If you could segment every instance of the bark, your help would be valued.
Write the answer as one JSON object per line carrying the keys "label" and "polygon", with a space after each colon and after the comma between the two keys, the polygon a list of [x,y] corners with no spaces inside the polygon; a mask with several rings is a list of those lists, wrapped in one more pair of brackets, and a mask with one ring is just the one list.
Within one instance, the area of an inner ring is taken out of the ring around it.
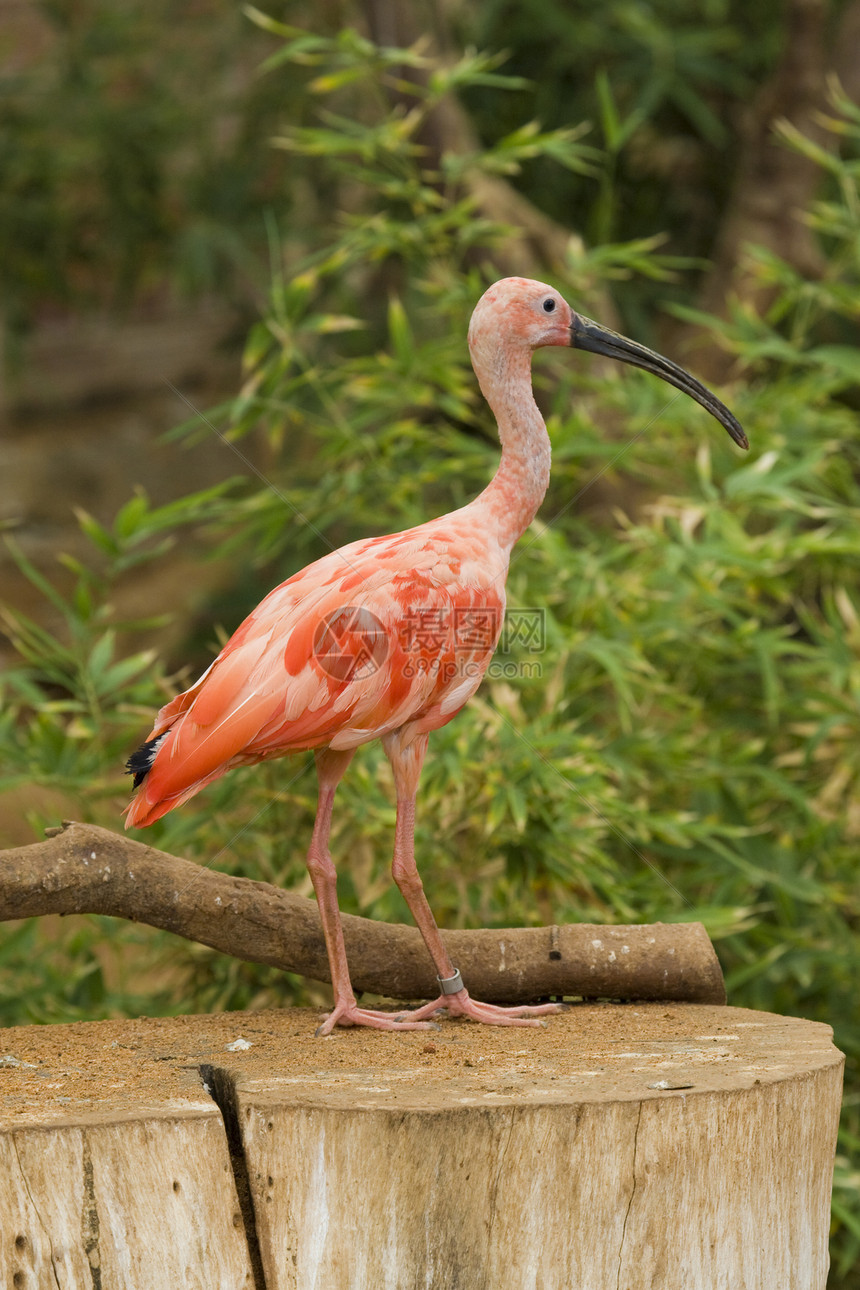
{"label": "bark", "polygon": [[840,1110],[843,1061],[827,1025],[745,1009],[687,1005],[582,1005],[537,1028],[507,1029],[446,1020],[434,1033],[387,1035],[361,1028],[315,1039],[316,1008],[12,1028],[4,1031],[0,1070],[0,1285],[31,1290],[214,1290],[391,1290],[573,1290],[826,1290],[832,1178]]}
{"label": "bark", "polygon": [[[0,852],[0,921],[52,914],[102,913],[156,926],[247,961],[263,963],[323,981],[331,980],[316,903],[269,884],[219,873],[101,828],[69,821],[44,842]],[[534,928],[454,930],[442,934],[473,995],[490,1001],[516,1003],[552,996],[724,1003],[725,989],[719,963],[701,923],[621,926],[577,925]],[[398,999],[429,998],[438,993],[433,970],[417,929],[346,915],[343,920],[346,944],[355,989]]]}

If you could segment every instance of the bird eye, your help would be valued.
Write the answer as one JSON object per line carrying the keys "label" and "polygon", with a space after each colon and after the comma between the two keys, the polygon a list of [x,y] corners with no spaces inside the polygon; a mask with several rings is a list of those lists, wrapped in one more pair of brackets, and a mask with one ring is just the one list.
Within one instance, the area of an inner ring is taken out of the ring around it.
{"label": "bird eye", "polygon": [[556,307],[556,302],[554,298],[548,298],[543,301],[543,310],[547,313],[552,313]]}

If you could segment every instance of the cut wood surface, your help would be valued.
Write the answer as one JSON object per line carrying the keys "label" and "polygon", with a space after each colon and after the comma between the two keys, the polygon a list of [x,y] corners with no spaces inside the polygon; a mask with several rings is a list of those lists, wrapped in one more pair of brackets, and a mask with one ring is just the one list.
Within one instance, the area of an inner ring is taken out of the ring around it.
{"label": "cut wood surface", "polygon": [[[43,842],[0,852],[0,921],[49,914],[96,913],[112,915],[156,926],[246,960],[264,963],[323,981],[331,980],[316,902],[267,884],[211,870],[102,828],[71,822]],[[699,923],[608,926],[582,924],[551,927],[443,931],[444,938],[473,996],[493,1002],[520,1003],[549,996],[724,1003],[726,997],[721,968],[704,927]],[[344,934],[355,988],[400,1000],[434,997],[438,992],[434,971],[417,929],[345,915]]]}
{"label": "cut wood surface", "polygon": [[512,1030],[447,1020],[432,1034],[341,1031],[324,1040],[312,1037],[321,1014],[302,1009],[7,1029],[0,1036],[0,1276],[9,1287],[81,1288],[249,1290],[418,1290],[532,1290],[825,1290],[830,1187],[840,1100],[842,1060],[825,1025],[740,1009],[685,1004],[581,1005],[536,1030]]}

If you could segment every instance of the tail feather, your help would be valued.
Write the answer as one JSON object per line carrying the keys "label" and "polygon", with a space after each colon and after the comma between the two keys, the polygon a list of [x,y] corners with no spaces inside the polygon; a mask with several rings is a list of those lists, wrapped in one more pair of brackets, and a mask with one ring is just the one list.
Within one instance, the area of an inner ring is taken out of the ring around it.
{"label": "tail feather", "polygon": [[147,792],[147,785],[143,785],[124,809],[125,821],[125,828],[145,828],[191,798],[203,787],[221,776],[226,768],[221,768],[207,778],[196,782],[172,796],[162,798],[156,793],[151,800]]}
{"label": "tail feather", "polygon": [[130,757],[126,763],[127,773],[134,775],[133,788],[137,789],[142,783],[152,767],[159,748],[165,737],[164,733],[144,742]]}
{"label": "tail feather", "polygon": [[228,769],[230,762],[225,762],[189,781],[181,775],[177,777],[171,763],[176,747],[175,739],[162,751],[162,747],[169,736],[175,734],[175,727],[149,737],[132,755],[126,764],[128,773],[133,775],[134,796],[124,810],[126,829],[146,827],[195,795],[201,788],[219,778]]}

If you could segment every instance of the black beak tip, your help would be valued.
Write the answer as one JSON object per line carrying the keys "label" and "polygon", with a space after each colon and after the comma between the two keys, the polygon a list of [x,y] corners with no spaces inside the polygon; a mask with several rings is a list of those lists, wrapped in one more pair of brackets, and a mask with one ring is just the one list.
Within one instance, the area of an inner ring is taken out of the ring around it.
{"label": "black beak tip", "polygon": [[749,450],[749,442],[743,428],[731,412],[710,390],[683,368],[655,352],[581,315],[574,314],[570,326],[570,346],[623,362],[647,371],[690,396],[714,416],[741,449]]}

